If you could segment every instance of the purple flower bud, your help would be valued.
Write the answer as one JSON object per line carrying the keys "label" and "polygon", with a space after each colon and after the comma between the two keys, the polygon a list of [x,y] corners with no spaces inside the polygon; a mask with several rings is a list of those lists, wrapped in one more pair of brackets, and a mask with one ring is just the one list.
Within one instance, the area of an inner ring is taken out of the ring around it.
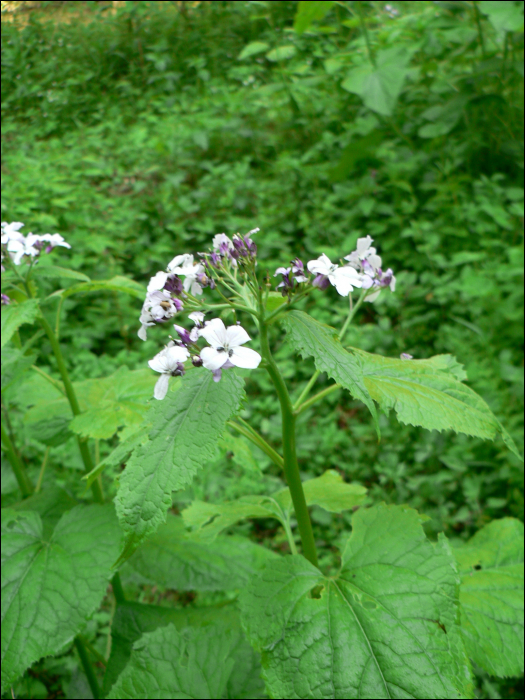
{"label": "purple flower bud", "polygon": [[182,327],[175,324],[174,323],[174,327],[178,334],[180,338],[182,345],[187,346],[191,344],[193,342],[188,331]]}
{"label": "purple flower bud", "polygon": [[3,293],[1,295],[1,304],[3,305],[7,305],[11,303],[10,297],[7,295]]}
{"label": "purple flower bud", "polygon": [[389,268],[380,278],[380,286],[382,287],[386,287],[390,285],[392,281],[393,275],[393,271]]}
{"label": "purple flower bud", "polygon": [[192,360],[192,364],[196,367],[201,367],[203,364],[201,357],[196,355],[191,358]]}
{"label": "purple flower bud", "polygon": [[401,353],[400,358],[403,360],[409,360],[413,359],[413,356],[407,353]]}
{"label": "purple flower bud", "polygon": [[164,290],[170,293],[176,294],[177,295],[182,294],[183,290],[183,285],[182,280],[178,276],[173,274],[169,276],[164,286]]}
{"label": "purple flower bud", "polygon": [[173,298],[175,299],[172,299],[174,305],[178,313],[179,312],[181,311],[183,307],[183,303],[180,299],[176,298]]}
{"label": "purple flower bud", "polygon": [[318,273],[312,282],[312,286],[317,287],[322,290],[324,290],[330,285],[328,276]]}
{"label": "purple flower bud", "polygon": [[179,362],[177,365],[176,369],[171,372],[171,376],[183,376],[185,373],[185,369],[183,363]]}
{"label": "purple flower bud", "polygon": [[297,256],[295,259],[291,261],[292,269],[292,273],[297,274],[304,275],[304,264]]}
{"label": "purple flower bud", "polygon": [[207,257],[205,261],[207,265],[208,264],[212,263],[211,264],[214,268],[218,268],[220,266],[221,262],[221,258],[219,254],[215,252],[212,252],[209,256],[209,261]]}

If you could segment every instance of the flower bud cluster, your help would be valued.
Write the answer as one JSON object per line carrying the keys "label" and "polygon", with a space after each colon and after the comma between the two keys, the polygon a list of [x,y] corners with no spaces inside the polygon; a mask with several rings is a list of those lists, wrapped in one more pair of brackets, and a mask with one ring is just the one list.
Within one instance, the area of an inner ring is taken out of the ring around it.
{"label": "flower bud cluster", "polygon": [[375,248],[371,246],[373,239],[368,236],[357,240],[357,249],[344,258],[349,263],[344,265],[335,264],[323,253],[318,259],[309,261],[307,265],[308,272],[314,275],[313,279],[306,276],[303,263],[299,258],[294,259],[289,268],[279,267],[273,276],[282,275],[282,281],[277,285],[277,289],[281,289],[283,296],[290,296],[298,291],[299,285],[305,283],[323,290],[332,284],[341,296],[348,296],[356,287],[371,291],[365,297],[365,301],[373,302],[383,288],[389,287],[391,291],[395,291],[396,278],[390,268],[383,272],[382,267],[382,261]]}
{"label": "flower bud cluster", "polygon": [[[25,225],[20,222],[1,222],[1,231],[2,260],[3,262],[5,251],[14,265],[20,265],[23,257],[27,256],[36,262],[41,253],[50,253],[55,247],[59,246],[68,248],[72,248],[59,233],[38,235],[31,233],[24,235],[19,230]],[[2,271],[4,270],[2,263]]]}

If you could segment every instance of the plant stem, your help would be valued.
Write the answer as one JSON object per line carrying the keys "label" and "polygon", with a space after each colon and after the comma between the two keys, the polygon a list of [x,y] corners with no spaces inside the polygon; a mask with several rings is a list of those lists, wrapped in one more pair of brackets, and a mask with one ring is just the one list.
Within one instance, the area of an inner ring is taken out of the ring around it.
{"label": "plant stem", "polygon": [[38,493],[40,490],[43,478],[47,464],[50,448],[51,447],[47,446],[45,452],[38,478],[37,483],[35,490],[35,493]]}
{"label": "plant stem", "polygon": [[10,463],[14,473],[23,498],[26,498],[33,493],[33,487],[26,472],[22,461],[18,455],[11,439],[2,422],[1,427],[1,440],[7,452]]}
{"label": "plant stem", "polygon": [[31,368],[41,375],[63,394],[65,393],[63,388],[58,381],[53,378],[40,368],[36,365],[32,365]]}
{"label": "plant stem", "polygon": [[319,370],[316,370],[306,386],[303,390],[298,398],[293,405],[294,412],[297,412],[299,407],[308,395],[313,386],[317,380],[321,373]]}
{"label": "plant stem", "polygon": [[111,583],[116,602],[119,603],[124,603],[126,600],[119,573],[117,572],[111,580]]}
{"label": "plant stem", "polygon": [[241,426],[234,421],[228,421],[227,424],[239,433],[243,435],[262,450],[275,464],[281,468],[285,467],[284,466],[283,458],[247,423],[241,418],[237,416],[237,420],[241,422]]}
{"label": "plant stem", "polygon": [[260,310],[260,334],[262,354],[267,363],[266,368],[274,385],[281,405],[283,452],[284,463],[283,467],[288,487],[290,491],[302,544],[303,554],[314,566],[318,566],[316,547],[311,523],[300,476],[296,453],[295,434],[295,418],[289,394],[281,374],[271,354],[268,338],[268,329],[264,319],[264,312],[261,299]]}
{"label": "plant stem", "polygon": [[477,26],[479,39],[482,52],[482,55],[485,60],[486,54],[483,34],[481,24],[478,6],[476,1],[473,2],[475,18]]}
{"label": "plant stem", "polygon": [[356,3],[360,22],[361,29],[365,40],[368,52],[369,59],[371,63],[374,68],[376,67],[376,63],[375,58],[372,52],[368,31],[366,25],[363,14],[362,5],[361,1]]}
{"label": "plant stem", "polygon": [[[52,347],[62,379],[66,395],[68,399],[73,415],[77,417],[81,412],[80,408],[59,344],[53,329],[43,314],[40,318],[40,322],[47,335]],[[94,466],[87,442],[88,441],[77,436],[77,440],[86,473],[92,472]],[[102,490],[99,483],[96,480],[91,486],[94,500],[99,503],[103,503],[104,501]]]}
{"label": "plant stem", "polygon": [[96,699],[100,698],[100,691],[97,679],[89,658],[85,645],[80,636],[77,636],[74,643],[78,653],[85,673],[93,696]]}
{"label": "plant stem", "polygon": [[312,397],[308,400],[294,408],[294,414],[298,415],[307,409],[320,400],[334,391],[341,388],[341,384],[334,384],[323,390]]}

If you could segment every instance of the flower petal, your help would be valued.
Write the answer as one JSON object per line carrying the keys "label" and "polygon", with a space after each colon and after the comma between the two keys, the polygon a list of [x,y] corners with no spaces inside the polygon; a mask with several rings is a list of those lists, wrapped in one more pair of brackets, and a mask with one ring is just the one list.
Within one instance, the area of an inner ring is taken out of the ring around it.
{"label": "flower petal", "polygon": [[166,349],[166,355],[171,370],[176,369],[176,365],[181,362],[183,362],[188,359],[189,355],[189,351],[184,346],[175,345]]}
{"label": "flower petal", "polygon": [[231,356],[229,359],[231,363],[238,367],[243,368],[252,369],[258,367],[261,361],[261,357],[260,354],[253,350],[243,347],[234,348]]}
{"label": "flower petal", "polygon": [[309,261],[307,264],[307,267],[310,272],[324,274],[326,275],[331,270],[332,264],[329,258],[325,254],[321,254],[321,256],[316,260]]}
{"label": "flower petal", "polygon": [[163,289],[168,277],[168,273],[160,271],[156,273],[156,275],[151,278],[149,283],[147,287],[147,291],[150,292],[157,291]]}
{"label": "flower petal", "polygon": [[226,329],[226,342],[229,348],[232,349],[245,343],[251,340],[250,336],[248,334],[245,329],[240,326],[236,325],[235,326],[231,326]]}
{"label": "flower petal", "polygon": [[228,353],[224,352],[218,352],[215,348],[211,347],[207,347],[202,349],[200,356],[203,362],[203,366],[207,369],[212,370],[216,370],[222,367],[228,359]]}
{"label": "flower petal", "polygon": [[204,338],[212,347],[223,347],[226,342],[226,329],[221,319],[216,318],[209,321],[204,328],[200,330],[199,335]]}
{"label": "flower petal", "polygon": [[189,254],[183,254],[174,257],[168,265],[168,270],[171,272],[180,272],[180,267],[186,267],[189,265],[193,265],[193,255]]}
{"label": "flower petal", "polygon": [[154,391],[154,398],[158,400],[162,400],[166,395],[168,390],[169,382],[169,374],[161,374],[155,386]]}

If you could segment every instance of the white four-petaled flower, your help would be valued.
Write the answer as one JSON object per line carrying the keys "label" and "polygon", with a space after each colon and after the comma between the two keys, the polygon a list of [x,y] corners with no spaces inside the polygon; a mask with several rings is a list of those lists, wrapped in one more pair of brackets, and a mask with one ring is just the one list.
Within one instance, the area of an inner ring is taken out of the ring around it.
{"label": "white four-petaled flower", "polygon": [[220,369],[228,361],[236,367],[251,369],[258,367],[262,357],[256,351],[242,346],[251,339],[247,332],[239,325],[225,327],[221,319],[212,319],[204,328],[199,331],[199,335],[205,338],[211,347],[204,348],[200,354],[204,367],[213,371]]}
{"label": "white four-petaled flower", "polygon": [[166,395],[168,388],[170,376],[174,376],[182,371],[180,366],[189,356],[189,352],[185,347],[176,345],[170,345],[157,354],[153,359],[148,362],[151,369],[162,374],[155,385],[154,394],[155,399],[162,400]]}
{"label": "white four-petaled flower", "polygon": [[204,266],[200,263],[194,264],[194,259],[192,254],[183,254],[175,257],[168,265],[168,271],[185,277],[183,285],[185,291],[195,295],[202,295],[202,287],[197,280],[198,277],[204,274],[205,270]]}
{"label": "white four-petaled flower", "polygon": [[330,283],[335,286],[338,293],[343,296],[347,296],[352,292],[354,287],[361,288],[361,282],[359,274],[353,267],[347,266],[342,267],[332,263],[326,255],[323,254],[316,260],[309,261],[307,265],[309,271],[313,273],[327,277]]}

